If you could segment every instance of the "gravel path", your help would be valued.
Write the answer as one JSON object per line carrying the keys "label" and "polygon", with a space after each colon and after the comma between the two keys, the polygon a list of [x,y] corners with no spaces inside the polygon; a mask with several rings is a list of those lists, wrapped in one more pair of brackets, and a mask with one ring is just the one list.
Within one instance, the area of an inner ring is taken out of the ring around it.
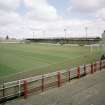
{"label": "gravel path", "polygon": [[32,95],[28,97],[29,98],[25,100],[22,98],[11,101],[5,104],[6,105],[105,105],[105,71],[100,71],[102,72],[98,72],[92,75],[89,75],[80,79],[73,80],[69,83],[68,83],[63,86],[62,87],[49,90],[38,95]]}

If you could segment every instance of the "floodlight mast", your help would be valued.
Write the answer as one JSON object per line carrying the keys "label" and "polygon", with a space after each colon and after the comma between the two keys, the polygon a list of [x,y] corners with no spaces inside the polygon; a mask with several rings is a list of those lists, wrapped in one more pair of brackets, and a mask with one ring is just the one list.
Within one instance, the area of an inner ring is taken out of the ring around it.
{"label": "floodlight mast", "polygon": [[33,40],[34,38],[35,33],[33,31]]}
{"label": "floodlight mast", "polygon": [[65,37],[66,40],[67,30],[68,29],[64,29],[65,34],[64,38]]}
{"label": "floodlight mast", "polygon": [[87,41],[88,32],[87,34],[88,27],[85,27],[86,39]]}
{"label": "floodlight mast", "polygon": [[47,31],[43,30],[42,31],[43,38],[45,38],[46,32]]}

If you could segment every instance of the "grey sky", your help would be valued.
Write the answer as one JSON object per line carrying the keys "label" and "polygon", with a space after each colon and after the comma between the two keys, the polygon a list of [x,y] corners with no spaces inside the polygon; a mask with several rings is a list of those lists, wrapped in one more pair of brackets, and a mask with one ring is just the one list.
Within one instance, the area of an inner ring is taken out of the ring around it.
{"label": "grey sky", "polygon": [[60,37],[64,36],[64,30],[66,27],[67,31],[67,37],[85,37],[85,27],[88,27],[88,36],[92,37],[96,36],[100,36],[103,31],[105,28],[105,0],[52,0],[54,1],[50,0],[1,0],[0,3],[0,36],[2,37],[6,37],[4,36],[8,35],[11,37],[24,38],[29,37],[33,37],[33,32],[35,33],[35,37]]}

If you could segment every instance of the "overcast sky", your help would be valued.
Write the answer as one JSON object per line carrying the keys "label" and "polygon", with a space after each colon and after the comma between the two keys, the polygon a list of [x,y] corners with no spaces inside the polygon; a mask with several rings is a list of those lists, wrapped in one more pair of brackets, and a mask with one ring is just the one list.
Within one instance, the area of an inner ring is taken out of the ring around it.
{"label": "overcast sky", "polygon": [[64,30],[66,30],[67,35],[65,36],[68,37],[85,37],[86,35],[85,31],[85,27],[87,27],[87,32],[89,37],[100,36],[105,28],[105,0],[0,0],[0,37],[4,37],[7,35],[11,36],[9,37],[26,38],[32,38],[33,36],[33,31],[34,33],[34,37],[63,37],[65,34]]}

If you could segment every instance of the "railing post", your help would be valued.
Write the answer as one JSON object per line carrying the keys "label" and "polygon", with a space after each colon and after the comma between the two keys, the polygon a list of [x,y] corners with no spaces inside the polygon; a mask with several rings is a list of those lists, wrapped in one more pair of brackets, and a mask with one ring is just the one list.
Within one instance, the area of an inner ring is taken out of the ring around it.
{"label": "railing post", "polygon": [[87,75],[86,69],[86,65],[84,65],[84,75]]}
{"label": "railing post", "polygon": [[98,70],[97,67],[97,62],[95,63],[96,65],[96,72]]}
{"label": "railing post", "polygon": [[23,89],[24,87],[24,98],[25,100],[28,96],[28,84],[27,80],[24,80]]}
{"label": "railing post", "polygon": [[94,73],[93,64],[91,64],[91,74],[93,74]]}
{"label": "railing post", "polygon": [[71,73],[69,69],[68,73],[69,77],[69,83],[71,79]]}
{"label": "railing post", "polygon": [[102,69],[102,61],[100,59],[100,72]]}
{"label": "railing post", "polygon": [[44,75],[42,75],[42,93],[44,90]]}
{"label": "railing post", "polygon": [[61,85],[61,73],[59,71],[57,74],[58,86],[59,88]]}
{"label": "railing post", "polygon": [[5,96],[5,84],[3,80],[3,99]]}
{"label": "railing post", "polygon": [[21,94],[21,81],[19,79],[18,84],[18,95],[20,98]]}
{"label": "railing post", "polygon": [[[2,88],[3,88],[2,91],[2,96],[4,100],[5,98],[5,83],[3,79]],[[5,102],[3,102],[2,105],[5,105]]]}
{"label": "railing post", "polygon": [[102,60],[101,71],[104,67],[104,61]]}
{"label": "railing post", "polygon": [[104,62],[104,67],[103,67],[105,70],[105,59]]}
{"label": "railing post", "polygon": [[94,72],[96,72],[96,63],[94,63]]}
{"label": "railing post", "polygon": [[80,67],[78,67],[77,70],[77,76],[79,80],[80,77]]}

